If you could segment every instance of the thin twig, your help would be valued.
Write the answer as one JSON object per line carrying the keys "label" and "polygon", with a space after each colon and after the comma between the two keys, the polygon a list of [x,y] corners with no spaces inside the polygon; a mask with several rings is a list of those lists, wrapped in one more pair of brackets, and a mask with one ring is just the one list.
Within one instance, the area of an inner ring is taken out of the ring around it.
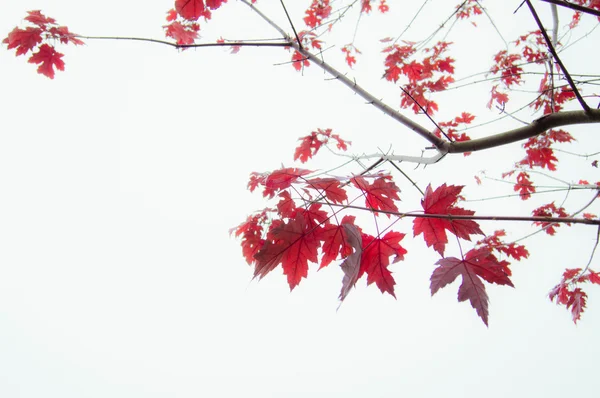
{"label": "thin twig", "polygon": [[290,42],[278,42],[256,41],[221,42],[190,44],[179,44],[168,41],[148,38],[132,37],[108,36],[89,36],[77,35],[74,37],[90,40],[119,40],[138,41],[154,43],[166,45],[179,49],[209,47],[224,47],[243,46],[266,47],[290,47]]}
{"label": "thin twig", "polygon": [[561,223],[595,225],[600,225],[600,219],[573,218],[571,217],[548,217],[532,216],[528,217],[518,216],[487,216],[465,215],[439,214],[428,214],[416,212],[401,212],[381,210],[359,206],[339,204],[332,203],[328,202],[313,202],[319,204],[328,205],[359,210],[364,210],[379,213],[403,217],[411,217],[457,220],[476,220],[499,221],[539,222],[556,224]]}
{"label": "thin twig", "polygon": [[283,0],[280,0],[280,2],[283,8],[290,25],[298,43],[299,47],[302,49],[303,47],[300,39],[293,24]]}

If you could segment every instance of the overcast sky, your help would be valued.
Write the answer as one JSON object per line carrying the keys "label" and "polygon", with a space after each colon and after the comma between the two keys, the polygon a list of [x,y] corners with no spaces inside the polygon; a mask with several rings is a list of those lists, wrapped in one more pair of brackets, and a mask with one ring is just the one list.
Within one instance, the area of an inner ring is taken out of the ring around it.
{"label": "overcast sky", "polygon": [[[490,285],[490,328],[486,328],[469,304],[456,302],[457,282],[430,298],[429,277],[438,258],[419,238],[413,240],[409,221],[398,224],[408,251],[405,261],[392,266],[397,283],[397,301],[361,280],[337,312],[342,273],[336,263],[317,273],[315,267],[291,295],[280,269],[257,283],[228,231],[254,210],[267,206],[261,196],[245,190],[249,173],[291,165],[297,138],[319,127],[332,129],[353,142],[354,154],[392,147],[396,153],[418,155],[427,144],[312,66],[301,75],[286,63],[291,56],[281,49],[244,49],[236,56],[221,48],[179,52],[163,45],[127,41],[90,41],[82,48],[64,48],[66,67],[53,81],[35,73],[35,66],[3,48],[0,52],[0,328],[0,396],[8,398],[301,397],[474,397],[543,396],[547,398],[595,396],[599,354],[600,298],[598,286],[587,287],[589,307],[576,327],[565,309],[549,302],[547,295],[565,269],[586,266],[596,237],[593,227],[560,227],[554,239],[538,234],[524,241],[532,254],[529,260],[513,264],[515,289]],[[172,1],[25,1],[0,1],[0,34],[3,38],[30,10],[39,9],[79,34],[162,38],[165,12],[172,7]],[[522,157],[518,144],[464,158],[459,154],[425,170],[406,168],[421,185],[468,184],[464,195],[473,200],[511,192],[511,186],[490,181],[476,188],[473,177],[481,169],[496,177]],[[362,18],[357,35],[357,47],[376,58],[359,62],[353,75],[394,107],[399,103],[398,89],[380,80],[382,68],[373,39],[400,34],[421,2],[400,10],[390,1],[391,19]],[[489,22],[481,17],[477,29],[466,23],[456,26],[447,39],[456,42],[457,75],[464,76],[489,69],[492,54],[505,46]],[[276,33],[241,4],[229,4],[202,28],[203,39],[276,37]],[[478,115],[485,110],[490,86],[478,85],[451,92],[441,99],[440,121],[466,110]],[[520,1],[501,2],[508,8],[488,10],[507,41],[533,26],[525,8],[513,15]],[[597,31],[564,53],[578,73],[598,73]],[[425,38],[453,7],[439,0],[428,2],[428,13],[402,38],[415,41]],[[465,203],[480,214],[528,215],[533,205],[513,199]],[[600,180],[590,160],[561,155],[560,178]],[[567,149],[580,153],[598,151],[597,125],[569,129],[580,141]],[[418,194],[397,174],[405,211],[419,208]],[[506,228],[515,240],[534,230],[528,225],[481,223],[485,231]],[[512,119],[473,131],[475,137],[517,126]],[[324,169],[339,165],[340,159],[328,154],[306,167]],[[275,0],[259,0],[283,27],[286,22]],[[590,198],[572,193],[564,204],[574,211]],[[350,42],[356,22],[349,15],[340,44]],[[294,20],[300,24],[305,1],[289,5]],[[540,197],[540,203],[565,200],[564,193]],[[336,47],[329,52],[332,64],[344,68]],[[585,17],[583,34],[598,21]],[[561,27],[568,23],[571,14],[561,12]],[[572,43],[580,36],[564,37]]]}

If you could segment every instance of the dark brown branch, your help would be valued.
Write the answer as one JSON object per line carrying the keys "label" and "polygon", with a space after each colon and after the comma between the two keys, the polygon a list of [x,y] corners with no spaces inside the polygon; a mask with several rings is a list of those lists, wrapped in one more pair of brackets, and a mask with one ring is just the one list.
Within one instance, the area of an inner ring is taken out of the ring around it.
{"label": "dark brown branch", "polygon": [[553,128],[569,125],[600,123],[600,110],[592,109],[588,111],[564,111],[547,115],[535,120],[528,125],[501,133],[478,139],[460,142],[444,142],[440,150],[446,153],[458,153],[473,152],[496,147],[519,141],[533,137]]}
{"label": "dark brown branch", "polygon": [[315,203],[332,206],[339,207],[370,211],[377,213],[392,215],[401,217],[446,219],[451,220],[472,220],[495,221],[510,221],[531,222],[554,223],[579,224],[592,225],[600,225],[600,219],[592,219],[565,217],[545,217],[533,216],[529,217],[515,216],[487,216],[465,215],[435,214],[428,214],[412,212],[398,212],[373,209],[360,206],[337,204],[326,202],[315,202]]}
{"label": "dark brown branch", "polygon": [[558,55],[551,40],[546,31],[537,13],[530,0],[526,0],[529,9],[545,40],[549,50],[560,67],[562,72],[567,80],[582,107],[585,111],[589,111],[591,109],[584,100],[579,91],[576,85]]}
{"label": "dark brown branch", "polygon": [[600,10],[597,10],[586,7],[573,3],[568,2],[563,0],[541,0],[541,1],[553,4],[564,7],[569,8],[576,11],[593,15],[600,17]]}

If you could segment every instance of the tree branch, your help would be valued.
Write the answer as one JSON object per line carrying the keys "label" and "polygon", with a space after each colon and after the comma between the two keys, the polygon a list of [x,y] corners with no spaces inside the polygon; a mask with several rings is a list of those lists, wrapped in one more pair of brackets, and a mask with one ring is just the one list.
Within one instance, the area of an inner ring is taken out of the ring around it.
{"label": "tree branch", "polygon": [[600,10],[597,10],[586,7],[573,3],[568,2],[563,0],[541,0],[541,1],[553,4],[564,7],[569,8],[576,11],[593,15],[600,17]]}
{"label": "tree branch", "polygon": [[446,219],[451,220],[471,220],[504,221],[538,222],[549,223],[567,223],[571,224],[600,225],[600,219],[575,218],[569,217],[548,217],[532,216],[528,217],[516,216],[488,216],[466,215],[434,214],[430,214],[411,212],[398,212],[375,209],[359,206],[330,203],[328,200],[327,202],[314,202],[314,203],[331,206],[363,210],[402,217]]}
{"label": "tree branch", "polygon": [[519,141],[533,137],[553,128],[569,125],[600,123],[600,110],[592,109],[588,111],[564,111],[543,116],[535,120],[528,125],[490,136],[482,138],[459,142],[443,142],[442,152],[453,153],[458,153],[473,152],[491,148]]}
{"label": "tree branch", "polygon": [[547,33],[537,13],[530,0],[526,0],[529,9],[545,40],[549,50],[560,67],[562,72],[567,80],[582,107],[585,111],[589,111],[591,109],[584,100],[579,91],[576,85],[572,79],[566,68],[559,57],[550,38]]}
{"label": "tree branch", "polygon": [[284,41],[279,42],[263,41],[245,41],[227,42],[219,43],[215,42],[211,43],[187,44],[179,44],[168,41],[148,38],[132,37],[108,36],[90,36],[76,35],[77,38],[91,40],[119,40],[138,41],[154,43],[166,45],[179,49],[209,47],[224,47],[243,46],[266,47],[289,47],[292,43]]}

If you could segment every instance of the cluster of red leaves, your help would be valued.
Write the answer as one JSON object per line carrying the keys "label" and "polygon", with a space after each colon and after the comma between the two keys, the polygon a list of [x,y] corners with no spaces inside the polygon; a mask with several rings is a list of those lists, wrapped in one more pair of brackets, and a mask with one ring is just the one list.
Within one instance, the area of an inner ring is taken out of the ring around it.
{"label": "cluster of red leaves", "polygon": [[554,156],[554,152],[552,148],[552,143],[566,143],[574,141],[574,138],[566,131],[559,129],[554,129],[529,139],[523,145],[526,151],[526,157],[516,164],[523,166],[527,166],[530,168],[538,167],[542,168],[546,168],[551,171],[555,171],[558,159]]}
{"label": "cluster of red leaves", "polygon": [[[252,191],[261,186],[264,196],[280,198],[277,205],[252,216],[231,231],[242,240],[242,251],[247,261],[255,266],[254,276],[262,278],[280,264],[292,290],[307,276],[309,262],[319,263],[317,254],[321,253],[320,268],[325,267],[339,257],[344,259],[342,266],[345,276],[340,298],[344,299],[355,282],[366,274],[368,284],[375,283],[381,291],[394,295],[395,282],[388,267],[392,263],[402,260],[407,251],[399,244],[405,235],[392,231],[377,237],[364,233],[355,225],[353,216],[344,216],[339,223],[331,222],[338,219],[336,214],[328,214],[317,201],[327,201],[334,204],[341,204],[348,201],[347,191],[348,183],[335,178],[305,178],[312,171],[293,168],[285,168],[269,173],[252,173],[248,187]],[[388,175],[376,174],[375,175],[354,177],[350,182],[364,195],[366,204],[374,209],[398,209],[392,201],[399,200],[398,189]],[[304,206],[297,206],[290,192],[304,192],[307,196]],[[264,234],[262,229],[268,225],[267,230]]]}
{"label": "cluster of red leaves", "polygon": [[[547,204],[533,210],[531,215],[538,217],[556,217],[565,218],[569,217],[564,208],[565,207],[558,207],[558,209],[554,202]],[[556,233],[556,229],[561,225],[559,224],[549,222],[535,221],[534,225],[542,227],[548,235],[553,235]],[[570,223],[564,223],[568,226],[570,226]]]}
{"label": "cluster of red leaves", "polygon": [[[261,188],[263,196],[279,200],[274,207],[264,209],[230,231],[241,239],[242,252],[247,262],[254,266],[254,277],[262,278],[280,265],[292,291],[308,274],[309,263],[319,264],[320,269],[337,260],[344,274],[339,298],[343,301],[351,289],[362,276],[366,275],[367,285],[375,284],[381,292],[395,296],[394,287],[396,283],[389,266],[403,259],[408,252],[400,243],[406,235],[397,231],[385,230],[375,236],[365,233],[355,222],[355,217],[350,215],[341,216],[337,208],[363,197],[365,208],[377,214],[398,215],[399,189],[390,175],[380,173],[342,178],[310,178],[312,171],[298,168],[284,168],[268,173],[252,173],[248,185],[251,191]],[[488,324],[488,297],[483,282],[512,286],[508,261],[498,259],[494,252],[519,260],[528,256],[527,250],[522,246],[501,241],[505,231],[498,231],[480,241],[460,259],[443,256],[448,241],[447,232],[470,242],[472,235],[484,235],[476,221],[461,218],[475,213],[457,206],[463,186],[443,185],[435,189],[429,186],[422,201],[423,215],[413,219],[413,236],[423,235],[426,245],[433,248],[443,257],[437,262],[431,278],[431,291],[432,295],[461,275],[462,279],[458,294],[459,301],[468,300],[486,325]],[[329,130],[321,131],[303,139],[307,158],[313,155],[310,143],[315,142],[316,135],[321,134],[325,140],[334,137]],[[303,195],[296,199],[292,195]]]}
{"label": "cluster of red leaves", "polygon": [[[572,0],[571,2],[591,9],[600,11],[600,0]],[[575,12],[572,17],[572,19],[569,25],[570,29],[575,28],[579,23],[581,16],[581,12]],[[600,17],[598,17],[599,22],[600,21]]]}
{"label": "cluster of red leaves", "polygon": [[[372,10],[372,6],[371,4],[372,0],[361,0],[361,12],[367,14],[371,12]],[[379,2],[378,9],[381,13],[385,13],[389,11],[389,7],[386,2],[386,0],[380,0]]]}
{"label": "cluster of red leaves", "polygon": [[[457,6],[457,10],[456,15],[458,19],[467,19],[471,18],[476,15],[481,15],[483,12],[479,4],[479,0],[468,0]],[[472,22],[474,25],[476,23]]]}
{"label": "cluster of red leaves", "polygon": [[181,15],[175,9],[171,9],[167,13],[166,21],[170,23],[162,27],[165,29],[165,36],[174,39],[178,45],[188,45],[193,44],[197,37],[200,29],[199,23],[194,20],[190,20],[177,17]]}
{"label": "cluster of red leaves", "polygon": [[[471,139],[467,134],[463,133],[458,134],[458,128],[471,123],[475,118],[475,116],[470,114],[471,113],[463,112],[452,120],[445,122],[438,122],[438,128],[434,131],[435,135],[441,138],[443,133],[450,141],[467,141]],[[467,156],[471,153],[466,153],[463,155]]]}
{"label": "cluster of red leaves", "polygon": [[587,295],[578,285],[582,283],[591,282],[589,283],[600,285],[600,273],[594,271],[590,269],[583,271],[580,267],[575,269],[567,269],[563,274],[561,282],[552,289],[548,296],[552,302],[555,298],[557,304],[566,306],[571,312],[574,323],[577,323],[585,309],[587,297]]}
{"label": "cluster of red leaves", "polygon": [[16,56],[25,55],[31,50],[32,54],[28,60],[29,63],[39,64],[37,71],[53,80],[55,73],[55,68],[62,71],[64,70],[63,54],[56,51],[54,45],[47,43],[51,41],[58,41],[64,44],[71,43],[77,45],[85,44],[74,33],[70,32],[66,26],[59,26],[54,19],[43,15],[38,9],[34,11],[29,11],[25,20],[32,25],[22,29],[16,26],[1,43],[7,44],[8,50],[16,48]]}
{"label": "cluster of red leaves", "polygon": [[452,76],[454,72],[454,59],[443,56],[451,43],[447,42],[438,42],[434,47],[423,50],[427,53],[432,53],[419,61],[411,58],[416,52],[415,43],[404,42],[404,45],[393,44],[384,48],[383,53],[387,54],[384,62],[385,66],[384,76],[388,81],[397,82],[402,75],[408,82],[402,87],[401,104],[402,109],[411,108],[416,114],[424,110],[431,115],[439,109],[437,103],[426,98],[426,94],[445,90],[454,80]]}
{"label": "cluster of red leaves", "polygon": [[327,144],[331,140],[335,140],[337,149],[339,150],[346,151],[351,142],[341,139],[339,135],[335,134],[332,134],[332,129],[319,129],[317,131],[313,131],[310,135],[300,138],[301,143],[296,149],[294,155],[294,160],[300,160],[303,164],[309,159],[316,155],[322,146]]}
{"label": "cluster of red leaves", "polygon": [[313,0],[312,4],[308,8],[305,13],[304,21],[307,26],[311,28],[314,28],[322,24],[323,20],[327,19],[331,15],[332,8],[329,3],[329,0]]}

